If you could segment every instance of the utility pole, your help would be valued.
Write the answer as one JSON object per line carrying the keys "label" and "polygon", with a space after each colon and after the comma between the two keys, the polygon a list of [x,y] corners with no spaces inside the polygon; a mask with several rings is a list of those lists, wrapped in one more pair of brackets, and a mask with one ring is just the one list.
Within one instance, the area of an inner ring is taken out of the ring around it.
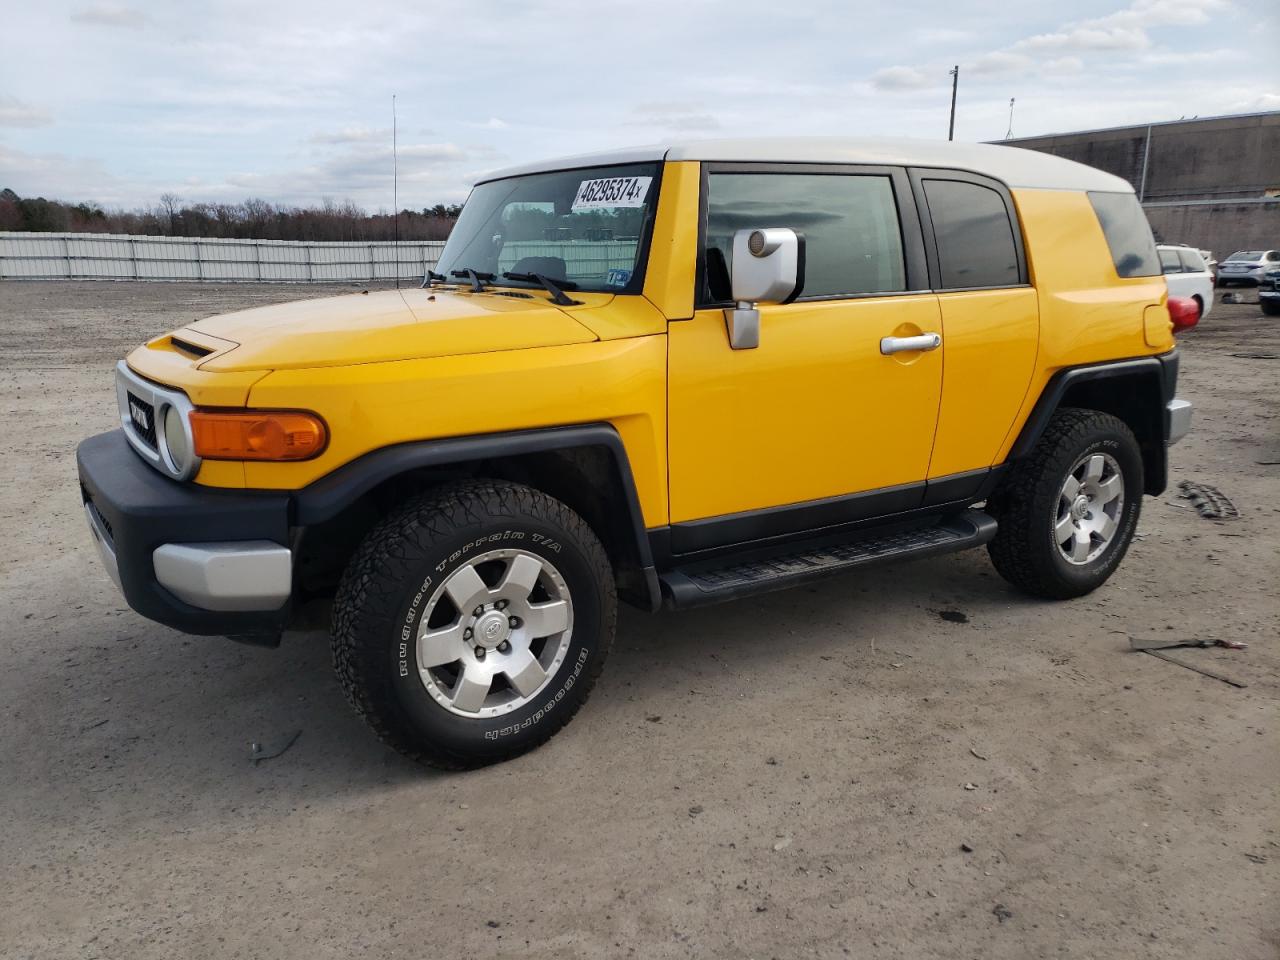
{"label": "utility pole", "polygon": [[951,102],[950,119],[948,140],[952,141],[954,137],[956,101],[958,84],[959,66],[955,65],[949,73],[953,79]]}
{"label": "utility pole", "polygon": [[1009,105],[1009,119],[1008,128],[1004,139],[1007,140],[1011,138],[1012,132],[1015,98],[1010,98]]}

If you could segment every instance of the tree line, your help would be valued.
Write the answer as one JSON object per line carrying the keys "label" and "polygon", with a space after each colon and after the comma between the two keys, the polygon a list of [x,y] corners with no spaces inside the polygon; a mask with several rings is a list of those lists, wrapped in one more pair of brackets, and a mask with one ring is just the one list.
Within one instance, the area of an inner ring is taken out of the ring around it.
{"label": "tree line", "polygon": [[[23,198],[9,188],[0,192],[0,231],[95,233],[208,238],[226,238],[313,241],[380,241],[396,238],[396,216],[383,212],[371,214],[350,201],[336,202],[326,199],[319,206],[305,207],[278,205],[257,198],[239,203],[186,203],[172,194],[162,195],[157,205],[130,211],[108,210],[94,203],[71,203],[41,197]],[[447,238],[461,210],[461,205],[440,204],[419,210],[401,210],[397,232],[400,240],[442,240]]]}

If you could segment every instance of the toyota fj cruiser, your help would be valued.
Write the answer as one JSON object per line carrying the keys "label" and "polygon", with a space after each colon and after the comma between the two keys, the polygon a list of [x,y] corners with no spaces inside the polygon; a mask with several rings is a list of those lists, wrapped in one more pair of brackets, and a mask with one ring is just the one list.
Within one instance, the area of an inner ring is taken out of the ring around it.
{"label": "toyota fj cruiser", "polygon": [[305,600],[331,598],[334,663],[351,702],[386,742],[419,761],[457,769],[509,758],[544,742],[576,712],[599,674],[613,638],[617,598],[650,610],[719,602],[884,562],[986,546],[998,573],[1029,594],[1062,601],[1094,590],[1114,572],[1132,540],[1143,497],[1165,489],[1167,448],[1189,429],[1190,405],[1174,395],[1178,361],[1165,282],[1147,220],[1126,181],[1059,158],[1005,147],[897,141],[743,140],[650,147],[527,165],[490,175],[476,186],[424,287],[297,302],[204,319],[138,347],[116,370],[121,429],[83,441],[77,453],[85,513],[106,567],[135,611],[178,630],[275,643]]}

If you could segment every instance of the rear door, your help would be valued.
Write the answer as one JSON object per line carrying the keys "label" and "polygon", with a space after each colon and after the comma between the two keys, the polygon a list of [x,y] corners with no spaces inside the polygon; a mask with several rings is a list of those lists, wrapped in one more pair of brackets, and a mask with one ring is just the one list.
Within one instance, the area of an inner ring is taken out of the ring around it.
{"label": "rear door", "polygon": [[929,468],[929,503],[964,498],[974,492],[997,456],[1021,406],[1032,377],[1039,339],[1039,309],[1036,290],[1030,285],[1020,226],[1012,194],[1001,182],[967,172],[917,169],[910,173],[924,229],[931,282],[938,295],[941,314],[944,370],[939,420]]}

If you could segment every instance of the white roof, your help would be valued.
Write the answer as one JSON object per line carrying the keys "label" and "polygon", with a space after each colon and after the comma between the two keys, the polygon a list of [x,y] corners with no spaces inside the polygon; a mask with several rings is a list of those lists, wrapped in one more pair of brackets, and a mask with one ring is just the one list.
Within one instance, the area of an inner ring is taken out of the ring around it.
{"label": "white roof", "polygon": [[684,161],[869,164],[959,169],[992,177],[1012,188],[1024,188],[1134,192],[1129,182],[1092,167],[1041,152],[999,145],[908,139],[799,137],[791,138],[723,139],[660,144],[558,158],[514,166],[484,175],[479,182],[532,173],[606,165],[667,160]]}

